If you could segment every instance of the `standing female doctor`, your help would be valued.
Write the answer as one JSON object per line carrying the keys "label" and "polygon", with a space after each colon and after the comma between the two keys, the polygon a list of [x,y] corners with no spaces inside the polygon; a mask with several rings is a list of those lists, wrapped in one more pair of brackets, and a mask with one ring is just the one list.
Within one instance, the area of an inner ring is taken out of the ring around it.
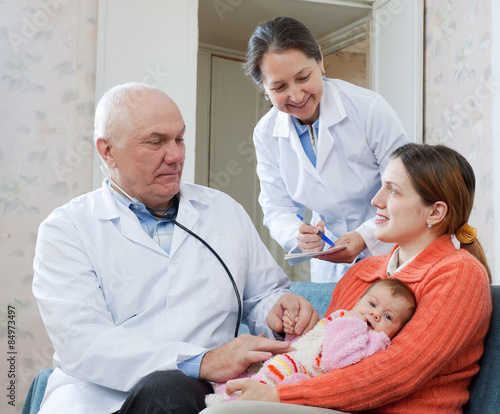
{"label": "standing female doctor", "polygon": [[[315,282],[338,281],[356,258],[387,253],[391,248],[373,237],[375,210],[370,202],[380,187],[380,178],[393,150],[409,141],[396,114],[383,98],[375,92],[338,80],[324,78],[323,58],[320,48],[308,28],[298,21],[289,17],[278,17],[258,25],[250,39],[244,69],[274,106],[259,122],[254,131],[254,141],[258,163],[257,168],[261,189],[259,200],[264,213],[264,223],[270,230],[271,236],[288,252],[318,252],[326,248],[318,233],[319,229],[337,244],[349,243],[347,248],[320,257],[324,260],[312,259],[311,280]],[[313,226],[302,224],[296,214],[304,215],[306,207],[313,211]]]}

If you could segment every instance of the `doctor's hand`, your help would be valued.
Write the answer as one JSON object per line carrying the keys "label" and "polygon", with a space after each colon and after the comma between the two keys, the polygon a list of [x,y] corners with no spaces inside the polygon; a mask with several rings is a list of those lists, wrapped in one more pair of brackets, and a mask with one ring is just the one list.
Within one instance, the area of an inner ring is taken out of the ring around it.
{"label": "doctor's hand", "polygon": [[297,246],[301,251],[305,253],[314,252],[319,252],[323,250],[324,242],[318,233],[318,229],[324,233],[325,229],[325,223],[320,219],[315,226],[309,225],[302,223],[299,227],[297,237]]}
{"label": "doctor's hand", "polygon": [[285,341],[278,341],[264,337],[264,335],[255,336],[246,334],[243,334],[225,344],[220,347],[205,353],[200,366],[199,378],[203,380],[217,382],[224,382],[237,376],[248,368],[252,363],[265,361],[276,354],[290,351],[289,342]]}
{"label": "doctor's hand", "polygon": [[285,328],[282,320],[287,310],[287,317],[289,320],[294,322],[293,330],[295,335],[300,335],[305,333],[312,329],[319,320],[318,312],[314,309],[310,302],[301,296],[291,293],[286,293],[278,299],[266,318],[266,322],[269,327],[276,332],[283,332]]}
{"label": "doctor's hand", "polygon": [[275,402],[279,403],[280,401],[276,388],[272,386],[261,383],[252,379],[240,379],[236,380],[228,381],[226,385],[226,393],[230,395],[235,392],[241,392],[241,394],[237,400],[247,400],[271,402]]}
{"label": "doctor's hand", "polygon": [[358,256],[366,247],[366,245],[363,239],[359,233],[355,231],[353,231],[345,234],[335,241],[335,245],[348,244],[346,248],[336,251],[331,254],[325,254],[317,257],[317,259],[338,263],[352,263]]}

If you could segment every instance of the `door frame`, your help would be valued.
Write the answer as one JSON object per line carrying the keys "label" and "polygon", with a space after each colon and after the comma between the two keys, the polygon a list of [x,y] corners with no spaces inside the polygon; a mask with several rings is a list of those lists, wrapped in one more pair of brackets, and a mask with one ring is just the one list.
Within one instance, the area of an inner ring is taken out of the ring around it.
{"label": "door frame", "polygon": [[243,60],[245,55],[241,52],[230,49],[200,43],[198,51],[197,86],[196,111],[196,132],[195,155],[195,183],[207,186],[209,185],[210,153],[210,107],[212,66],[211,61],[213,56],[226,57],[224,58]]}

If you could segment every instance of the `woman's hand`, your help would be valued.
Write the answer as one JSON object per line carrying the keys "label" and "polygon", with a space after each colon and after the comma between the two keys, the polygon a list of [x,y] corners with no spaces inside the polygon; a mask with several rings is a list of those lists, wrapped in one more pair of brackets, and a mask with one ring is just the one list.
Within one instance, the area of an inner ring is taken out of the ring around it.
{"label": "woman's hand", "polygon": [[264,384],[252,379],[241,379],[237,380],[232,380],[227,382],[226,393],[230,395],[235,392],[241,392],[241,394],[237,400],[248,400],[257,401],[274,402],[279,403],[280,401],[276,388],[276,387]]}
{"label": "woman's hand", "polygon": [[297,237],[297,246],[301,251],[306,253],[313,252],[317,252],[322,251],[324,246],[324,242],[318,233],[318,229],[324,233],[325,229],[325,223],[320,219],[315,226],[308,225],[303,223],[299,227]]}
{"label": "woman's hand", "polygon": [[324,254],[316,258],[318,259],[338,263],[352,263],[358,256],[366,247],[364,240],[357,231],[353,231],[345,234],[335,241],[335,246],[347,243],[347,247],[343,249],[335,251],[331,254]]}

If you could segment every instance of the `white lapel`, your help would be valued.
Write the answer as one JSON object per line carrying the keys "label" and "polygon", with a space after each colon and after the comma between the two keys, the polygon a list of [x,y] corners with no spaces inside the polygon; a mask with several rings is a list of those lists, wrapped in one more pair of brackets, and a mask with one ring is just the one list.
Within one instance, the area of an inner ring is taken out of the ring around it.
{"label": "white lapel", "polygon": [[106,179],[101,187],[101,191],[96,193],[95,203],[93,207],[92,218],[102,220],[110,220],[121,233],[126,238],[144,246],[166,255],[167,254],[143,229],[136,215],[128,208],[116,200],[113,196],[109,188]]}
{"label": "white lapel", "polygon": [[[205,205],[209,202],[201,191],[196,191],[194,188],[182,183],[180,190],[180,196],[179,207],[176,220],[185,227],[192,231],[200,216],[199,209],[203,210]],[[171,258],[187,237],[193,237],[184,230],[177,226],[175,226],[170,253]],[[198,235],[205,240],[206,236],[202,234]]]}
{"label": "white lapel", "polygon": [[320,105],[320,117],[318,147],[318,153],[316,163],[316,169],[320,175],[326,163],[328,156],[333,149],[335,143],[335,139],[330,130],[331,127],[340,122],[347,116],[346,111],[339,94],[332,81],[324,81],[325,86],[323,96]]}
{"label": "white lapel", "polygon": [[[288,139],[290,148],[298,159],[300,165],[310,174],[316,179],[320,179],[318,173],[305,153],[290,115],[283,112],[279,111],[277,116],[273,133],[273,137],[277,139]],[[282,161],[282,165],[291,163],[293,160],[287,159]],[[287,157],[288,155],[280,150],[280,155]]]}

